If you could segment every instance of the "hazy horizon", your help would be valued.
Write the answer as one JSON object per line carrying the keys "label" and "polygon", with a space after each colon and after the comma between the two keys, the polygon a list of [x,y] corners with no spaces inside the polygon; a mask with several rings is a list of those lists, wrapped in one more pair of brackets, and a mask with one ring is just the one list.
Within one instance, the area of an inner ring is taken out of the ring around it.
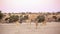
{"label": "hazy horizon", "polygon": [[13,13],[26,12],[55,12],[60,11],[60,0],[0,0],[0,10],[4,13],[10,13],[15,12]]}

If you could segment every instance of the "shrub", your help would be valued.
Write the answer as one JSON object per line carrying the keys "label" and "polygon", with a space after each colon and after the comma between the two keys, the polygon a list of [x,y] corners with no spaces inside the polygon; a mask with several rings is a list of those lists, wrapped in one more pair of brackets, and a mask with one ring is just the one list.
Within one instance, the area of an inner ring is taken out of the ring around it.
{"label": "shrub", "polygon": [[3,17],[3,12],[2,14],[0,10],[0,19],[4,18]]}
{"label": "shrub", "polygon": [[28,19],[28,15],[23,15],[25,16],[21,15],[20,16],[20,23],[21,23],[26,20]]}
{"label": "shrub", "polygon": [[40,15],[36,17],[38,18],[36,20],[39,22],[43,22],[45,20],[45,16],[42,15],[41,17]]}
{"label": "shrub", "polygon": [[20,19],[19,23],[22,23],[23,19],[23,15],[20,15],[20,17],[19,21]]}
{"label": "shrub", "polygon": [[60,22],[60,18],[58,18],[58,22]]}
{"label": "shrub", "polygon": [[3,12],[2,14],[0,10],[0,23],[3,17]]}
{"label": "shrub", "polygon": [[15,22],[19,20],[19,16],[17,15],[13,15],[9,17],[9,20],[10,24],[11,22]]}
{"label": "shrub", "polygon": [[55,16],[51,17],[56,20],[54,21],[57,21],[57,17]]}
{"label": "shrub", "polygon": [[57,17],[55,16],[52,17],[55,19],[57,19]]}
{"label": "shrub", "polygon": [[25,15],[24,18],[24,20],[27,20],[28,19],[28,15]]}

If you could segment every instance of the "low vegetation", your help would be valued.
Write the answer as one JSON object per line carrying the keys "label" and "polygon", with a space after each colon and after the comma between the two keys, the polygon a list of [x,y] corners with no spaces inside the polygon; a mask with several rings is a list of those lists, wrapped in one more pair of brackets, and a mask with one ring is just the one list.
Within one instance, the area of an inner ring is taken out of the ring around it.
{"label": "low vegetation", "polygon": [[18,23],[21,23],[27,20],[28,20],[28,15],[23,15],[25,16],[21,15],[20,16],[20,22]]}
{"label": "low vegetation", "polygon": [[9,23],[15,22],[19,20],[19,16],[17,15],[13,15],[9,17]]}
{"label": "low vegetation", "polygon": [[39,17],[38,15],[36,19],[38,23],[40,23],[44,21],[45,20],[45,16],[42,15],[41,17],[39,14]]}
{"label": "low vegetation", "polygon": [[2,11],[0,11],[0,23],[2,21],[3,15]]}
{"label": "low vegetation", "polygon": [[[21,13],[21,15],[19,16],[14,14],[13,16],[10,12],[9,14],[6,14],[10,16],[8,18],[7,16],[4,20],[6,21],[3,22],[9,23],[13,23],[17,21],[20,23],[25,22],[29,19],[29,15],[26,15],[26,13]],[[38,15],[36,19],[31,19],[33,22],[38,21],[36,22],[41,23],[45,21],[45,17],[44,14],[42,15]],[[50,20],[55,20],[52,22],[60,22],[60,18],[56,16],[56,15],[60,15],[60,12],[56,13],[56,14],[55,13],[51,15],[53,15],[55,16],[52,16],[52,19]],[[0,11],[0,21],[1,23],[3,19],[5,14],[2,13],[2,11]],[[51,13],[46,13],[50,15]],[[31,14],[30,12],[29,14]],[[46,18],[47,18],[47,17],[46,16]]]}
{"label": "low vegetation", "polygon": [[60,22],[60,18],[58,18],[58,22]]}

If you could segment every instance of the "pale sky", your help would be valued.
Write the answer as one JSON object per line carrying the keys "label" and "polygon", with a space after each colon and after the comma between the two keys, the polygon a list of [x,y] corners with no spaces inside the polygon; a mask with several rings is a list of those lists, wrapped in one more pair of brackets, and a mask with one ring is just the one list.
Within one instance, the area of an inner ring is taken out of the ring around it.
{"label": "pale sky", "polygon": [[56,11],[54,12],[60,11],[60,0],[0,0],[0,10],[3,12],[9,13],[10,12],[18,12],[16,13],[23,12],[51,12]]}

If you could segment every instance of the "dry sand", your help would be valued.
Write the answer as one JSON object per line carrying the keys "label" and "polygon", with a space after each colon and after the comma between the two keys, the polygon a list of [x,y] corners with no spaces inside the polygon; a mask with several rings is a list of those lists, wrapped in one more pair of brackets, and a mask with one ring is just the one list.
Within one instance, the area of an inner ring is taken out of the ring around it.
{"label": "dry sand", "polygon": [[37,29],[36,28],[35,23],[32,23],[30,26],[29,22],[27,25],[27,23],[23,23],[18,25],[14,24],[10,23],[12,24],[0,24],[0,34],[60,34],[60,23],[56,22],[50,22],[52,23],[46,22],[48,23],[44,26],[40,25],[42,24],[40,22]]}

